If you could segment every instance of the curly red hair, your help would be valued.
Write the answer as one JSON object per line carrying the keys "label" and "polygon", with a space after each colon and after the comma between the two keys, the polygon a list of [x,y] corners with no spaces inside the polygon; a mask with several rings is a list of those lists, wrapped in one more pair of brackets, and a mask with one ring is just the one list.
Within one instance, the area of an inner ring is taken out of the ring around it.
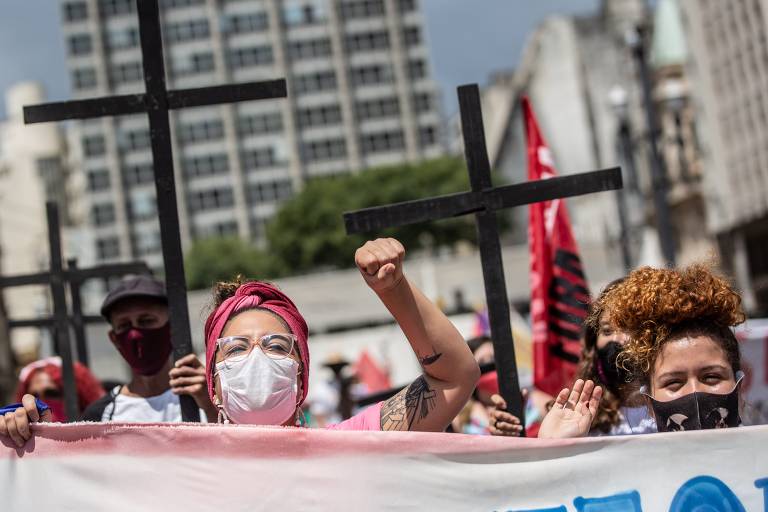
{"label": "curly red hair", "polygon": [[629,335],[629,340],[619,357],[619,363],[643,375],[645,383],[661,350],[665,343],[690,335],[707,335],[717,342],[725,352],[734,371],[740,370],[740,357],[738,343],[731,328],[745,321],[746,317],[742,309],[740,296],[726,279],[715,274],[709,266],[704,264],[695,264],[682,269],[661,269],[643,267],[631,272],[623,282],[606,293],[604,303],[613,325]]}

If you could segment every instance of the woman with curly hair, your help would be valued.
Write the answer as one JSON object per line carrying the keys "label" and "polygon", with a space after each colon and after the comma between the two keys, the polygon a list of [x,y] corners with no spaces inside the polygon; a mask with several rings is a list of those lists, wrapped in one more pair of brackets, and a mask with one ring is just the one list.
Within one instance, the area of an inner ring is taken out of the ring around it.
{"label": "woman with curly hair", "polygon": [[[629,338],[618,358],[619,367],[631,369],[641,386],[660,431],[673,431],[733,427],[741,425],[739,386],[741,374],[740,349],[732,328],[745,320],[740,296],[724,278],[716,275],[707,266],[699,264],[682,269],[655,269],[646,267],[633,271],[624,281],[606,292],[603,303],[613,326],[627,334]],[[580,379],[569,389],[562,390],[542,425],[539,437],[576,437],[586,435],[596,415],[603,390],[589,379],[586,383]]]}
{"label": "woman with curly hair", "polygon": [[655,423],[649,415],[642,398],[638,396],[638,386],[633,380],[631,374],[618,363],[618,359],[628,339],[627,334],[613,325],[605,303],[607,293],[624,282],[625,278],[620,278],[608,284],[597,298],[590,306],[589,314],[584,325],[584,337],[580,361],[576,377],[585,381],[591,380],[600,384],[603,389],[603,395],[589,433],[594,436],[609,435],[642,434],[656,431]]}

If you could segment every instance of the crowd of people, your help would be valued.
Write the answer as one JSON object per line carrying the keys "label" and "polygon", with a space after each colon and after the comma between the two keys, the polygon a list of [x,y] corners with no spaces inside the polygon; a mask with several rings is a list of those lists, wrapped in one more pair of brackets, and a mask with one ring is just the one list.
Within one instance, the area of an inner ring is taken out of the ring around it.
{"label": "crowd of people", "polygon": [[[739,345],[732,328],[745,320],[740,296],[726,280],[704,264],[680,269],[641,268],[609,284],[590,305],[590,313],[584,325],[583,348],[575,382],[553,397],[534,389],[526,390],[526,424],[506,410],[494,372],[481,376],[479,366],[493,361],[493,346],[489,337],[465,341],[449,319],[403,274],[404,247],[395,239],[377,239],[358,248],[354,259],[363,279],[400,326],[420,364],[423,373],[393,397],[366,408],[350,418],[325,428],[341,430],[401,430],[518,436],[524,432],[544,438],[637,434],[740,426],[743,400],[740,395],[741,369]],[[211,312],[205,324],[205,361],[192,354],[172,363],[168,303],[163,284],[149,277],[126,279],[104,299],[101,312],[110,325],[109,340],[131,369],[130,382],[104,390],[84,365],[74,365],[82,421],[125,422],[181,422],[180,394],[191,396],[208,422],[306,427],[301,408],[309,391],[310,356],[307,324],[295,304],[274,285],[257,281],[222,282],[214,285]],[[61,360],[52,358],[33,363],[22,369],[17,397],[20,405],[0,418],[0,434],[22,447],[33,435],[30,422],[68,420],[62,404]]]}

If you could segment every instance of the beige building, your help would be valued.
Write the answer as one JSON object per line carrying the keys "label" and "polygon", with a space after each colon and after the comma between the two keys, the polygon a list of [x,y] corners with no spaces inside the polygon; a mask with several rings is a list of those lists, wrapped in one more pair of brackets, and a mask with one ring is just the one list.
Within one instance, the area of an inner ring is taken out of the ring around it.
{"label": "beige building", "polygon": [[[48,245],[45,203],[49,199],[59,203],[62,228],[71,224],[70,207],[72,203],[72,193],[67,171],[66,139],[55,124],[23,125],[22,106],[44,102],[45,97],[41,83],[29,82],[15,85],[8,90],[5,96],[8,119],[0,122],[0,273],[5,276],[39,272],[48,268]],[[48,294],[45,287],[26,286],[3,291],[7,315],[13,319],[28,319],[48,311]],[[12,341],[18,353],[31,353],[38,349],[40,338],[39,330],[23,328],[12,332]]]}
{"label": "beige building", "polygon": [[768,0],[681,0],[690,53],[688,68],[703,151],[703,170],[707,203],[707,227],[717,238],[722,260],[735,277],[743,292],[747,308],[755,313],[768,314],[768,194]]}
{"label": "beige building", "polygon": [[[308,179],[442,155],[437,87],[433,79],[419,0],[160,0],[168,87],[176,89],[287,77],[289,98],[182,110],[172,113],[173,143],[182,241],[186,248],[192,240],[213,235],[237,235],[244,239],[263,243],[265,222],[274,214],[280,202],[292,196]],[[87,186],[86,198],[97,261],[141,258],[157,269],[162,264],[147,118],[140,115],[79,122],[82,168]],[[144,91],[135,0],[62,0],[61,7],[74,97],[84,98]]]}

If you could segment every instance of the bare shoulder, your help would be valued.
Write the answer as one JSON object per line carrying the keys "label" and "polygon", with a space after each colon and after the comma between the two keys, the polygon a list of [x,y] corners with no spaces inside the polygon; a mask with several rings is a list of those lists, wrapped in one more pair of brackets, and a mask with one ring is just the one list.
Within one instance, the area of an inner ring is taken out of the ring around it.
{"label": "bare shoulder", "polygon": [[399,431],[415,430],[415,426],[420,422],[426,419],[435,408],[436,403],[436,391],[429,384],[426,378],[422,375],[415,380],[408,386],[397,394],[383,403],[381,410],[381,430],[386,431]]}

